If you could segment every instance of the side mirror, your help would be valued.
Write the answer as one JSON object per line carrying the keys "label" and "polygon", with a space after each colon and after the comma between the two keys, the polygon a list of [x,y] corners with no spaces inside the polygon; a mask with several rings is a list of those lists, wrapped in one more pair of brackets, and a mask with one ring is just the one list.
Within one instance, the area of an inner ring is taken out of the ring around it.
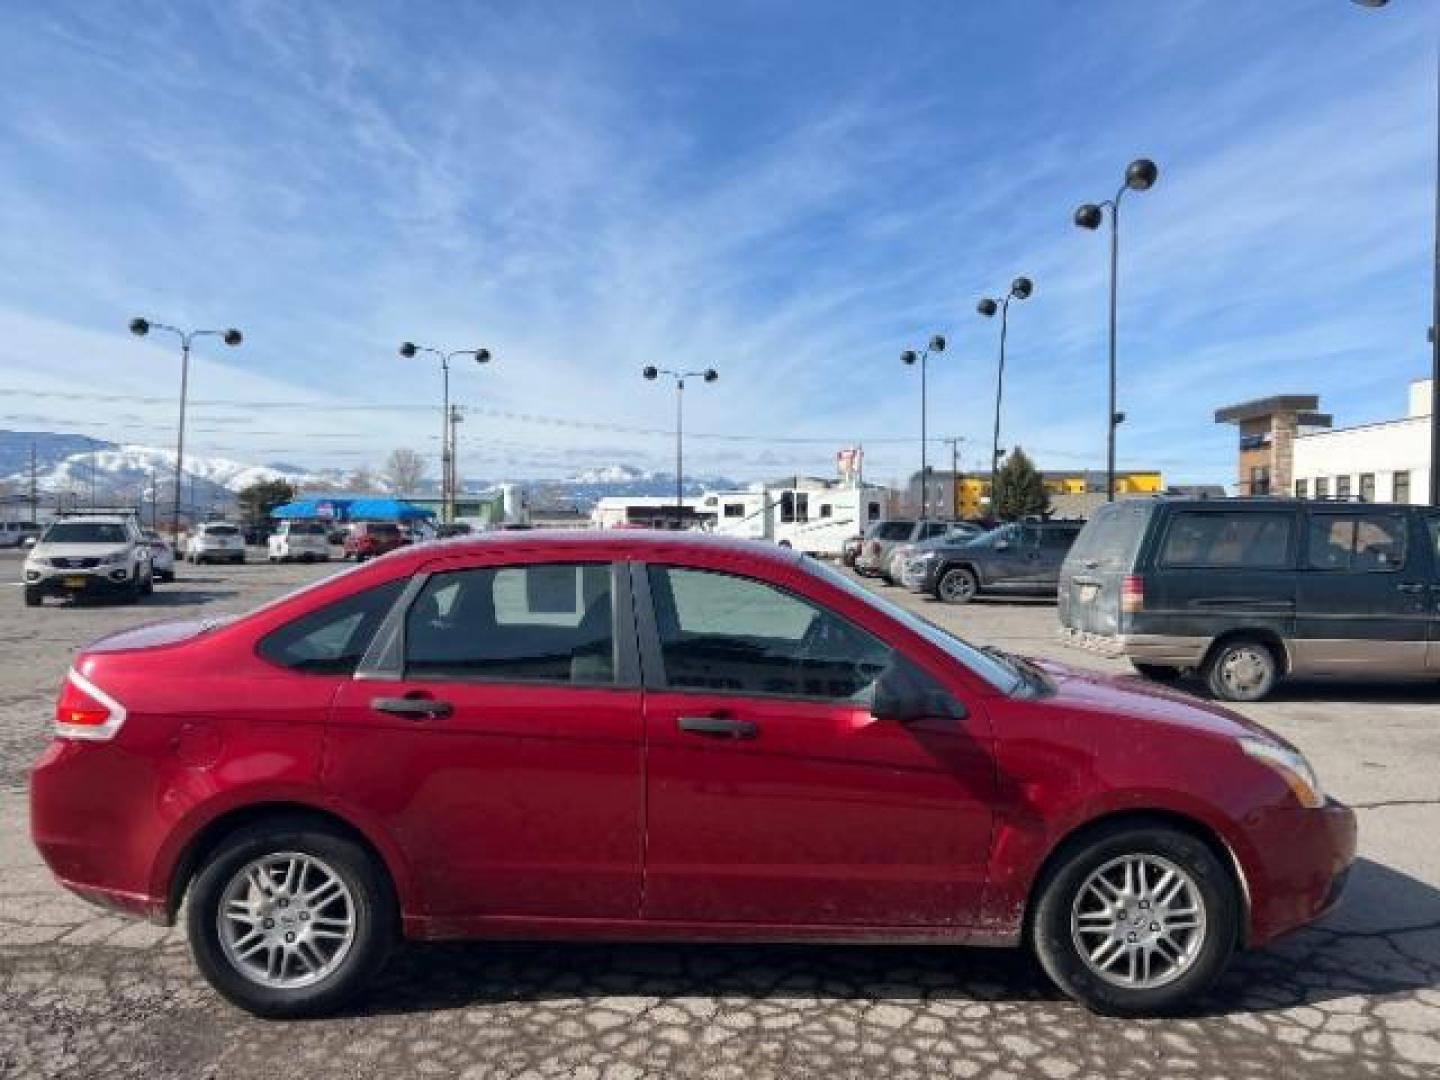
{"label": "side mirror", "polygon": [[964,707],[929,678],[905,661],[897,660],[885,669],[874,682],[871,713],[878,720],[907,724],[927,719],[963,719],[967,713]]}
{"label": "side mirror", "polygon": [[999,551],[1003,551],[1008,550],[1011,546],[1010,541],[1001,539],[1003,540],[997,540],[994,544],[994,550]]}

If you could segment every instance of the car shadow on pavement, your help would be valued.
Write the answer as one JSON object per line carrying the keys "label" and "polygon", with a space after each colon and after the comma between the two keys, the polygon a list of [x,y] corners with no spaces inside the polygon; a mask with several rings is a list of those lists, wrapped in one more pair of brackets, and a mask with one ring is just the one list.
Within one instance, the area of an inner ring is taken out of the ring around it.
{"label": "car shadow on pavement", "polygon": [[[830,998],[844,1000],[923,1000],[979,1003],[1064,1001],[1027,952],[935,946],[834,945],[602,944],[491,942],[455,944],[412,944],[398,951],[380,980],[353,1008],[354,1015],[421,1012],[506,1002],[626,996],[655,997]],[[1351,997],[1376,998],[1440,986],[1440,890],[1392,869],[1362,858],[1354,866],[1343,906],[1326,921],[1261,950],[1238,955],[1220,985],[1186,1014],[1199,1017],[1262,1013]]]}
{"label": "car shadow on pavement", "polygon": [[158,586],[156,591],[142,602],[141,608],[179,608],[205,605],[216,601],[232,599],[239,595],[238,589],[211,589],[190,587],[193,579],[187,579],[173,585]]}
{"label": "car shadow on pavement", "polygon": [[[1440,700],[1440,674],[1433,680],[1360,681],[1335,679],[1282,679],[1258,706],[1263,707],[1272,704],[1314,701],[1329,704],[1433,704]],[[1205,698],[1210,696],[1202,683],[1198,679],[1188,678],[1178,681],[1158,684],[1185,691],[1197,697]]]}

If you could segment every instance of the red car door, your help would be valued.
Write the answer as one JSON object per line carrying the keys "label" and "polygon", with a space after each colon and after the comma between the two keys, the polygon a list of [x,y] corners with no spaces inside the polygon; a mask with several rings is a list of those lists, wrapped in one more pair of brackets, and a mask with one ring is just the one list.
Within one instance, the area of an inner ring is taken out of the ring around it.
{"label": "red car door", "polygon": [[807,572],[778,583],[747,578],[738,567],[654,566],[635,574],[641,616],[647,690],[645,705],[648,787],[645,915],[648,919],[797,926],[954,927],[968,925],[978,909],[989,849],[995,776],[986,716],[976,703],[953,699],[967,713],[898,723],[872,717],[865,690],[883,666],[911,663],[870,629],[805,595]]}
{"label": "red car door", "polygon": [[[635,919],[640,908],[643,791],[640,701],[628,591],[617,593],[614,568],[608,563],[544,562],[498,566],[472,560],[429,564],[423,585],[416,583],[406,613],[382,629],[384,660],[341,688],[333,706],[324,781],[338,796],[375,816],[403,849],[419,879],[427,914],[453,934],[495,917]],[[616,634],[617,615],[630,632]]]}

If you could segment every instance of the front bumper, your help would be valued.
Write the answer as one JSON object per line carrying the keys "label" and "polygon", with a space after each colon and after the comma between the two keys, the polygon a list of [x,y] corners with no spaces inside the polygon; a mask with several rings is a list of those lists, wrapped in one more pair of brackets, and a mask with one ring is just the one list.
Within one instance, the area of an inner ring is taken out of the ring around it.
{"label": "front bumper", "polygon": [[56,568],[38,570],[26,568],[23,575],[23,583],[26,590],[44,596],[113,596],[125,593],[132,589],[134,579],[128,569],[123,567],[110,567],[68,570]]}
{"label": "front bumper", "polygon": [[1319,809],[1309,810],[1291,806],[1259,813],[1247,822],[1249,837],[1257,852],[1247,876],[1251,907],[1249,945],[1256,948],[1318,920],[1338,905],[1355,858],[1358,834],[1355,814],[1349,807],[1330,799]]}

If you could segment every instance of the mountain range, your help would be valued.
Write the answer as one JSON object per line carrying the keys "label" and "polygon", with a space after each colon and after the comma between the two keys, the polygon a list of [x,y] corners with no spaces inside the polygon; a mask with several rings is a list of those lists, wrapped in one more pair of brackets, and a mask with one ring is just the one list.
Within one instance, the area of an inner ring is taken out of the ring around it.
{"label": "mountain range", "polygon": [[[36,488],[42,497],[70,497],[85,502],[133,504],[149,500],[152,482],[162,506],[171,499],[175,459],[174,451],[137,444],[122,444],[70,433],[0,430],[0,492],[12,499],[28,495],[31,479],[31,456],[33,447]],[[354,474],[342,470],[308,467],[291,463],[252,464],[221,457],[188,455],[184,461],[184,503],[221,509],[233,506],[237,493],[255,482],[282,479],[309,493],[350,491]],[[674,475],[623,464],[611,464],[588,469],[566,479],[509,478],[465,481],[466,492],[487,491],[502,482],[518,483],[529,489],[532,506],[572,506],[585,510],[605,496],[664,496],[674,493]],[[733,489],[744,485],[725,477],[689,477],[684,484],[687,495],[715,489]],[[378,471],[365,470],[370,492],[393,494],[393,486]],[[439,488],[436,480],[427,480],[415,494],[434,494]]]}

